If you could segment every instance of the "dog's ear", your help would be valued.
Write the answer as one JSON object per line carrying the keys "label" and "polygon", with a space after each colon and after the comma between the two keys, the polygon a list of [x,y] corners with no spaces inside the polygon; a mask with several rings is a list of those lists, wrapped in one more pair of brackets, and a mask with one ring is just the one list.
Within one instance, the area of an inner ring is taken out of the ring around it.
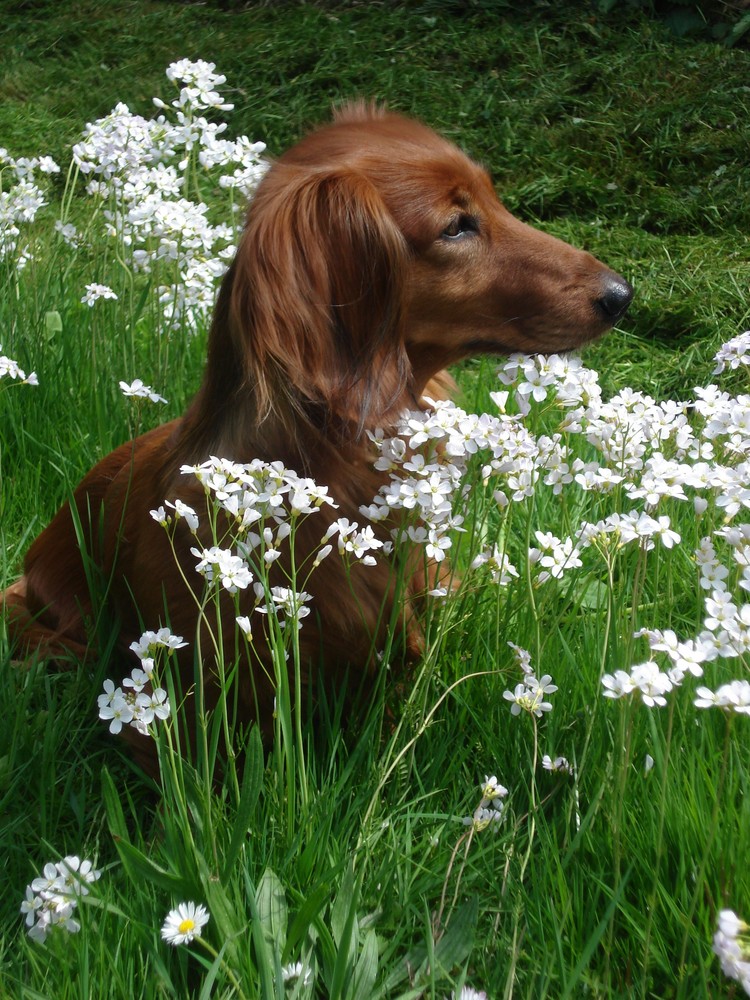
{"label": "dog's ear", "polygon": [[277,409],[282,398],[308,419],[328,421],[333,417],[358,433],[388,418],[402,396],[410,370],[402,330],[406,243],[373,185],[364,177],[349,170],[311,172],[298,166],[275,165],[254,197],[233,271],[230,317],[235,355],[243,358],[245,376],[258,396],[260,418]]}

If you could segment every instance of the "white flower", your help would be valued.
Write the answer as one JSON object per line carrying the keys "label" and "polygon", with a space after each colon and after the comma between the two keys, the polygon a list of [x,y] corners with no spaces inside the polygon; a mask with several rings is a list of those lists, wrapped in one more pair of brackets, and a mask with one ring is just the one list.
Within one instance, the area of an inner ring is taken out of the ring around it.
{"label": "white flower", "polygon": [[519,577],[518,572],[509,559],[506,553],[502,552],[497,544],[492,549],[484,551],[475,557],[471,564],[471,570],[485,565],[490,571],[492,580],[500,586],[504,587],[509,585],[515,579]]}
{"label": "white flower", "polygon": [[313,974],[312,970],[300,961],[282,967],[281,971],[283,982],[289,983],[295,980],[301,980],[304,986],[308,986],[313,982]]}
{"label": "white flower", "polygon": [[152,390],[150,386],[145,385],[141,379],[137,378],[131,383],[128,383],[122,380],[118,383],[123,394],[128,397],[147,398],[152,402],[157,403],[157,402],[166,403],[166,399]]}
{"label": "white flower", "polygon": [[735,938],[740,934],[750,929],[746,923],[731,910],[726,909],[719,912],[717,919],[718,929],[725,935],[730,938]]}
{"label": "white flower", "polygon": [[544,712],[552,711],[552,704],[544,700],[544,694],[557,691],[557,686],[551,683],[551,675],[545,675],[538,680],[531,674],[527,674],[523,683],[518,684],[513,691],[506,690],[502,696],[511,703],[511,714],[518,715],[523,710],[540,718]]}
{"label": "white flower", "polygon": [[713,945],[713,950],[720,960],[722,970],[726,976],[740,982],[746,994],[750,995],[750,951],[746,934],[749,926],[732,911],[727,909],[720,911],[717,920],[717,930],[714,936]]}
{"label": "white flower", "polygon": [[174,946],[190,942],[196,937],[201,936],[202,930],[209,920],[209,914],[203,905],[185,901],[169,912],[161,929],[161,935],[163,939]]}
{"label": "white flower", "polygon": [[522,671],[524,675],[531,675],[533,671],[531,664],[531,654],[526,650],[511,641],[506,642],[513,654],[515,661]]}
{"label": "white flower", "polygon": [[55,863],[48,863],[44,867],[42,876],[34,879],[26,888],[25,897],[21,904],[20,911],[25,918],[29,936],[36,941],[43,942],[50,931],[56,927],[74,933],[80,930],[80,924],[73,917],[79,898],[89,894],[88,886],[100,878],[101,871],[94,869],[91,861],[70,855]]}
{"label": "white flower", "polygon": [[171,516],[166,513],[165,507],[162,505],[157,508],[149,511],[150,516],[158,523],[164,527],[168,526],[171,521]]}
{"label": "white flower", "polygon": [[248,616],[237,616],[236,621],[241,630],[248,640],[248,641],[252,641],[252,629],[250,619]]}
{"label": "white flower", "polygon": [[499,823],[504,819],[504,804],[494,799],[490,806],[480,804],[472,816],[464,817],[462,820],[463,825],[472,826],[476,832],[480,832],[491,826],[495,830],[499,828]]}
{"label": "white flower", "polygon": [[750,364],[750,331],[746,331],[722,345],[714,359],[717,363],[713,371],[714,374],[719,374],[727,368],[736,369],[741,365]]}
{"label": "white flower", "polygon": [[119,296],[108,286],[97,283],[90,283],[86,285],[86,291],[84,295],[80,301],[91,308],[98,299],[104,299],[117,300]]}
{"label": "white flower", "polygon": [[99,705],[99,718],[106,721],[110,720],[109,732],[115,735],[119,734],[123,725],[129,724],[134,718],[133,706],[126,698],[121,689],[117,688],[113,692],[111,698],[107,693],[107,702]]}
{"label": "white flower", "polygon": [[201,550],[191,547],[191,553],[200,559],[195,569],[204,576],[209,583],[218,580],[229,593],[235,593],[241,589],[245,589],[252,583],[254,578],[247,565],[241,557],[235,555],[229,550],[222,549],[216,545],[206,549]]}
{"label": "white flower", "polygon": [[[7,357],[0,354],[0,379],[7,377],[11,379],[16,380],[23,384],[38,385],[37,373],[33,372],[26,376],[25,372],[20,368],[17,362]],[[2,346],[0,343],[0,351],[2,351]],[[0,260],[2,256],[0,253]]]}
{"label": "white flower", "polygon": [[544,755],[542,759],[542,767],[546,770],[553,772],[573,775],[573,769],[569,762],[565,757],[559,756],[553,759],[548,755]]}
{"label": "white flower", "polygon": [[169,652],[184,647],[188,645],[181,636],[172,633],[170,629],[165,626],[156,631],[148,630],[141,634],[140,639],[132,643],[129,648],[142,660],[153,656],[157,649],[164,648]]}
{"label": "white flower", "polygon": [[631,676],[633,683],[640,691],[643,702],[649,707],[666,705],[664,694],[670,691],[674,686],[674,682],[668,675],[661,672],[657,664],[653,660],[632,667]]}
{"label": "white flower", "polygon": [[482,795],[484,799],[491,800],[499,797],[501,798],[507,796],[508,792],[507,788],[499,784],[498,779],[494,776],[485,776],[485,780],[482,786]]}
{"label": "white flower", "polygon": [[487,995],[485,991],[479,991],[467,986],[463,986],[458,994],[454,990],[451,994],[451,1000],[487,1000]]}
{"label": "white flower", "polygon": [[696,691],[697,696],[694,700],[695,706],[699,708],[719,707],[728,712],[733,712],[744,715],[750,715],[750,682],[743,680],[734,680],[719,687],[717,691],[713,693],[708,687],[698,687]]}
{"label": "white flower", "polygon": [[602,678],[602,683],[605,689],[603,693],[605,697],[618,699],[625,696],[635,690],[635,685],[630,675],[626,672],[621,670],[617,670],[614,675],[604,675]]}
{"label": "white flower", "polygon": [[178,499],[173,502],[165,501],[166,506],[172,508],[175,512],[175,519],[181,518],[185,520],[191,532],[196,532],[199,525],[199,519],[194,509]]}

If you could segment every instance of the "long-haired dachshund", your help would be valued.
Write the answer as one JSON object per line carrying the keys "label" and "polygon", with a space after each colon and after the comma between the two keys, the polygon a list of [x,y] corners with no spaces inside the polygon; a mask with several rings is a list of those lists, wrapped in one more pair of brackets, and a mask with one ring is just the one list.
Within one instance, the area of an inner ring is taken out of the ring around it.
{"label": "long-haired dachshund", "polygon": [[[22,577],[3,594],[11,635],[17,646],[54,658],[87,655],[93,606],[88,581],[94,564],[109,583],[108,600],[123,654],[144,629],[166,624],[192,643],[180,652],[185,691],[192,684],[198,611],[179,572],[165,533],[148,512],[175,497],[199,509],[204,507],[203,489],[179,470],[217,455],[238,462],[276,460],[327,487],[339,507],[302,522],[296,541],[300,559],[317,548],[328,523],[336,517],[360,518],[359,506],[370,503],[386,476],[374,470],[367,430],[391,427],[402,410],[419,407],[425,390],[451,364],[470,355],[566,351],[599,337],[625,313],[633,295],[629,284],[590,255],[517,221],[499,202],[487,173],[451,144],[420,123],[358,103],[338,111],[332,123],[307,136],[271,166],[251,202],[237,255],[222,284],[209,337],[207,363],[201,388],[184,416],[123,445],[99,462],[75,490],[75,517],[67,504],[29,548]],[[370,672],[396,597],[387,566],[354,567],[348,579],[342,561],[329,557],[310,578],[312,612],[300,634],[301,658],[308,681],[319,666],[333,685],[346,669]],[[274,689],[260,663],[271,655],[259,639],[254,662],[239,675],[240,714],[270,730]],[[194,541],[184,524],[174,537],[178,559],[188,577],[195,578]],[[203,673],[208,704],[216,703],[216,670],[204,647]],[[232,635],[236,610],[227,597],[225,635]],[[425,587],[418,573],[399,601]],[[404,645],[416,644],[406,615]]]}

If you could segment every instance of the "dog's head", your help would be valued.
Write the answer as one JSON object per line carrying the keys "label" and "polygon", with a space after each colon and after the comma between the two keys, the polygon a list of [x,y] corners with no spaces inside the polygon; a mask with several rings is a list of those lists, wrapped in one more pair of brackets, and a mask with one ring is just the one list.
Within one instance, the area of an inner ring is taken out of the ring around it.
{"label": "dog's head", "polygon": [[245,234],[233,269],[231,313],[236,348],[267,409],[281,392],[298,406],[318,406],[363,428],[403,406],[405,390],[417,396],[435,372],[464,357],[482,353],[557,352],[575,348],[601,335],[623,316],[633,295],[629,284],[590,255],[518,221],[501,205],[486,172],[450,143],[415,121],[358,103],[341,110],[331,124],[307,136],[272,166],[251,203]]}

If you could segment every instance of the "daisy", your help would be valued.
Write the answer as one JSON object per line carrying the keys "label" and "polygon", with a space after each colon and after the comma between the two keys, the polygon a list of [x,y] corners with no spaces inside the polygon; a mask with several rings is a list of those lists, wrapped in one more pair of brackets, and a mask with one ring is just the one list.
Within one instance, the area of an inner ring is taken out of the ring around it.
{"label": "daisy", "polygon": [[190,902],[181,903],[174,909],[169,912],[161,929],[161,935],[163,939],[174,946],[190,942],[196,937],[201,936],[202,929],[209,920],[209,914],[203,905]]}

